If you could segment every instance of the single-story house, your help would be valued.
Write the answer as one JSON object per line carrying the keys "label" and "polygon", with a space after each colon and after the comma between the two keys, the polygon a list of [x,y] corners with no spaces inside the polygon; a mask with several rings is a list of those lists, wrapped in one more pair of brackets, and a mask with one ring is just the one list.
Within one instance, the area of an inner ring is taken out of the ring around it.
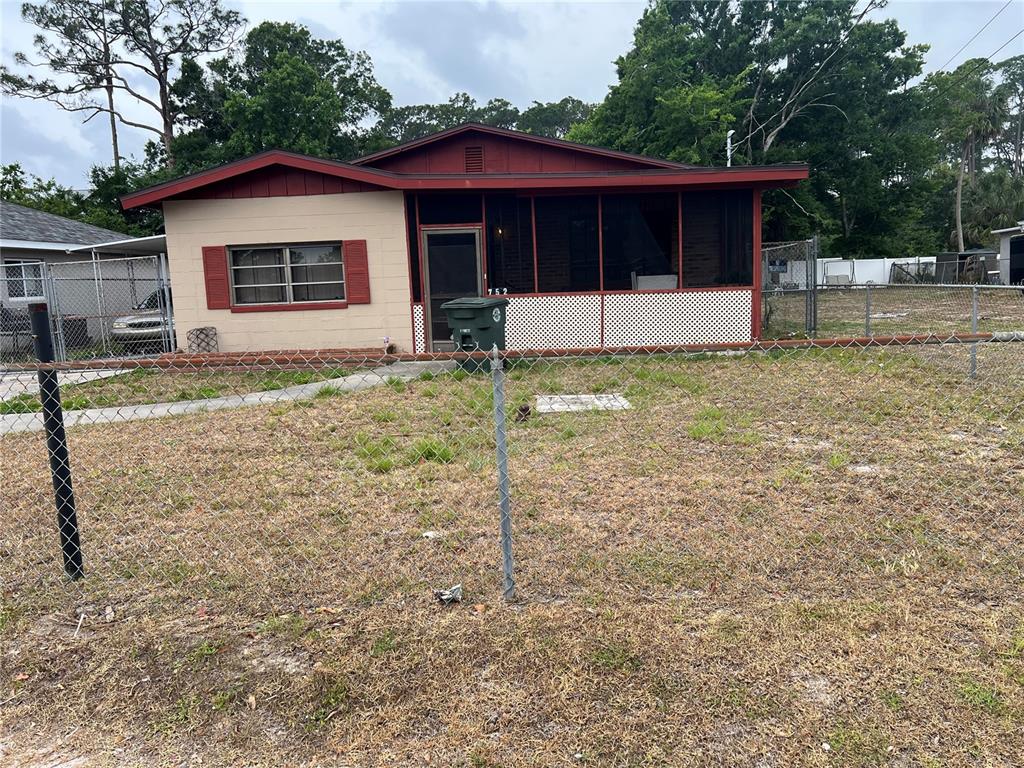
{"label": "single-story house", "polygon": [[1018,222],[1017,226],[992,231],[999,238],[999,265],[1001,282],[1006,285],[1024,285],[1024,221]]}
{"label": "single-story house", "polygon": [[421,352],[451,348],[442,303],[457,296],[499,294],[508,298],[508,348],[587,348],[748,341],[760,336],[761,196],[763,189],[794,186],[809,174],[806,164],[705,168],[468,123],[346,163],[273,150],[123,196],[124,207],[163,207],[178,339],[197,327],[215,327],[221,351],[315,348],[369,348],[392,344],[401,351]]}

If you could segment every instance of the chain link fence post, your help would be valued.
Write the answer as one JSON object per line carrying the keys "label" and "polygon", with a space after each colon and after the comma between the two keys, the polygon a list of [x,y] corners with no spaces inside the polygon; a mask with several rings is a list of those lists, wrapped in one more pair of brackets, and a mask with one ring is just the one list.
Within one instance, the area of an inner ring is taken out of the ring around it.
{"label": "chain link fence post", "polygon": [[[39,391],[57,515],[57,521],[65,572],[70,579],[76,580],[84,575],[71,470],[59,388],[56,370],[40,368],[38,374]],[[29,305],[33,343],[36,356],[40,363],[54,363],[54,351],[48,307],[44,302]]]}
{"label": "chain link fence post", "polygon": [[810,253],[808,267],[808,279],[807,288],[809,292],[809,310],[807,314],[808,328],[808,336],[814,339],[817,335],[817,287],[818,283],[817,264],[819,250],[819,242],[818,235],[814,235],[810,244]]}
{"label": "chain link fence post", "polygon": [[497,483],[500,520],[500,532],[503,566],[503,597],[507,602],[515,598],[514,567],[513,562],[510,499],[508,463],[508,451],[503,362],[496,344],[492,350],[491,368],[493,392],[493,408],[496,450]]}
{"label": "chain link fence post", "polygon": [[[976,285],[972,287],[972,304],[971,327],[971,333],[975,335],[978,331],[979,307],[979,289]],[[977,342],[970,344],[970,378],[975,380],[977,372]]]}
{"label": "chain link fence post", "polygon": [[871,285],[867,284],[865,288],[865,336],[868,337],[872,336],[871,329],[871,310],[872,312],[871,303]]}

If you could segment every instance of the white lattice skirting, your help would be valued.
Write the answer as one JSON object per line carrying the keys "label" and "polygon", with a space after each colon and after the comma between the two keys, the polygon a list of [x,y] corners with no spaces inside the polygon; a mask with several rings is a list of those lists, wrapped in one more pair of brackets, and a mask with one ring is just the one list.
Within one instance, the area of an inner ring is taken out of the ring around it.
{"label": "white lattice skirting", "polygon": [[617,294],[604,296],[604,346],[608,347],[741,342],[750,341],[752,336],[752,291],[748,290],[724,291],[694,291],[673,293]]}
{"label": "white lattice skirting", "polygon": [[418,303],[412,305],[413,335],[413,350],[416,354],[427,352],[424,305]]}
{"label": "white lattice skirting", "polygon": [[563,296],[510,296],[506,324],[506,343],[509,350],[540,349],[593,348],[601,346],[601,295],[568,295]]}
{"label": "white lattice skirting", "polygon": [[511,350],[555,348],[559,349],[743,342],[752,340],[752,291],[748,289],[730,290],[663,292],[597,295],[537,296],[510,296],[506,329],[507,347]]}

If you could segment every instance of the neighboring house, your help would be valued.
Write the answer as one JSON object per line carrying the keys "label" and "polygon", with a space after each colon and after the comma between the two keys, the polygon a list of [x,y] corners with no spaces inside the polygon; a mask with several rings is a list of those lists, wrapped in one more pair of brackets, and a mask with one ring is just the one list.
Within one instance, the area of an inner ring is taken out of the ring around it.
{"label": "neighboring house", "polygon": [[42,263],[60,263],[88,259],[88,255],[68,253],[76,248],[125,239],[127,235],[6,201],[0,200],[0,301],[14,306],[44,299]]}
{"label": "neighboring house", "polygon": [[992,231],[999,239],[999,262],[1000,272],[1003,284],[1010,285],[1024,285],[1024,221],[1018,222],[1017,226]]}
{"label": "neighboring house", "polygon": [[165,250],[164,237],[130,238],[124,234],[4,201],[0,201],[0,356],[5,358],[12,353],[22,354],[31,348],[27,304],[46,300],[50,307],[56,353],[62,357],[70,350],[88,348],[91,354],[115,353],[110,337],[111,326],[118,317],[129,314],[160,285],[158,257]]}
{"label": "neighboring house", "polygon": [[386,339],[401,350],[418,352],[451,347],[441,303],[453,297],[494,293],[508,296],[508,348],[583,348],[748,341],[760,334],[761,194],[764,189],[793,186],[809,175],[806,164],[702,168],[469,123],[346,164],[275,150],[123,196],[124,208],[163,207],[178,339],[194,327],[215,327],[221,350],[382,347]]}

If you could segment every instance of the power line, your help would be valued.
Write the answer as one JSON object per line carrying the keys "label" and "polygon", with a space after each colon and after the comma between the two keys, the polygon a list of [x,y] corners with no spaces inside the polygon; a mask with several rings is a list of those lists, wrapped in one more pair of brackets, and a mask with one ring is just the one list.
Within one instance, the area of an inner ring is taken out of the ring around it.
{"label": "power line", "polygon": [[1022,28],[993,52],[979,61],[976,65],[956,78],[936,93],[934,97],[936,100],[947,92],[952,88],[959,84],[977,72],[984,66],[992,62],[991,60],[1001,51],[1020,36],[1024,34],[1024,28]]}
{"label": "power line", "polygon": [[965,43],[943,65],[938,68],[939,71],[943,70],[958,56],[1011,4],[1015,0],[1009,0]]}

